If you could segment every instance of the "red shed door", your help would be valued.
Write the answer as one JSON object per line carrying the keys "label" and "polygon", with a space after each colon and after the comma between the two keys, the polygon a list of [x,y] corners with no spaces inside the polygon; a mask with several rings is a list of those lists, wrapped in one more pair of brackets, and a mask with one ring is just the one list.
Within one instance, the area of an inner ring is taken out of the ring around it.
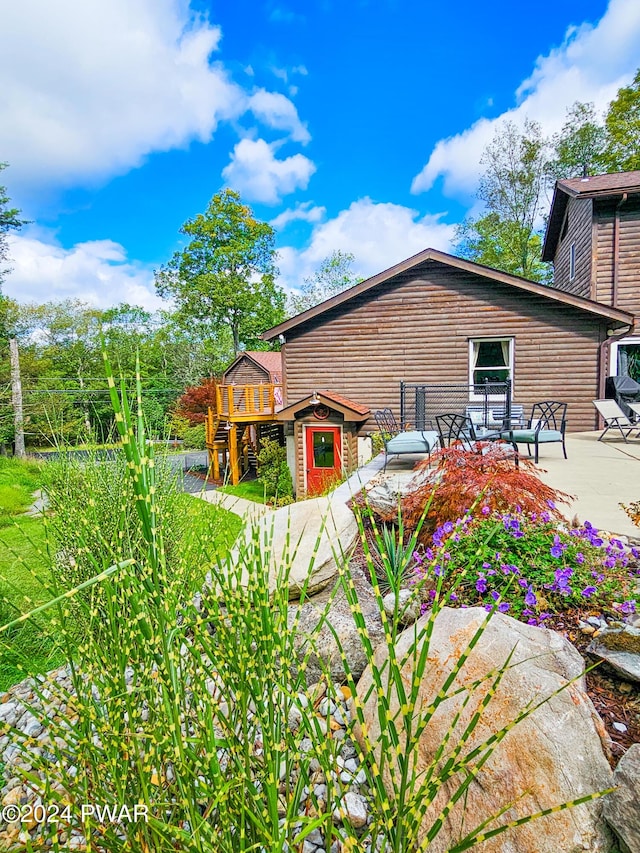
{"label": "red shed door", "polygon": [[340,427],[328,426],[307,426],[305,430],[305,451],[307,482],[307,494],[318,494],[322,492],[330,485],[332,480],[336,481],[342,476],[342,460],[341,431]]}

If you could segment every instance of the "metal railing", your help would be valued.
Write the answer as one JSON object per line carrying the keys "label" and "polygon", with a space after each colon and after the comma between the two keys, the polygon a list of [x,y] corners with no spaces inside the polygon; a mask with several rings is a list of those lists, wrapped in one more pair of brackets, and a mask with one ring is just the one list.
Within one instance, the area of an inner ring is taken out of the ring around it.
{"label": "metal railing", "polygon": [[451,413],[472,416],[475,424],[487,428],[494,428],[497,423],[506,427],[511,425],[512,404],[511,397],[511,380],[500,382],[486,382],[474,385],[468,383],[460,384],[400,383],[400,420],[402,429],[433,430],[437,429],[436,416]]}

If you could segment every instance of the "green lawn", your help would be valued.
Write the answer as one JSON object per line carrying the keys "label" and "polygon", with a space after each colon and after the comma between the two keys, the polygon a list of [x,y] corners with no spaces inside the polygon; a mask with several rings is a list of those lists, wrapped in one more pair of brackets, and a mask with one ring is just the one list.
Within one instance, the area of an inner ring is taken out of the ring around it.
{"label": "green lawn", "polygon": [[228,494],[241,498],[263,504],[267,503],[265,496],[264,485],[258,480],[251,480],[238,483],[236,486],[231,485],[227,485],[220,487],[219,491]]}
{"label": "green lawn", "polygon": [[[49,561],[45,523],[41,517],[32,517],[21,514],[33,503],[32,493],[43,485],[47,475],[46,463],[27,463],[0,457],[0,625],[7,624],[21,612],[27,612],[50,598],[43,584],[49,576]],[[184,560],[202,570],[203,578],[209,566],[225,553],[234,542],[242,522],[236,515],[188,495],[178,495],[177,511],[185,516],[182,539],[178,546]],[[26,673],[20,667],[21,660],[27,663],[29,673],[46,671],[64,663],[63,655],[45,629],[28,622],[0,636],[0,693],[24,677]],[[46,621],[46,613],[39,618]]]}

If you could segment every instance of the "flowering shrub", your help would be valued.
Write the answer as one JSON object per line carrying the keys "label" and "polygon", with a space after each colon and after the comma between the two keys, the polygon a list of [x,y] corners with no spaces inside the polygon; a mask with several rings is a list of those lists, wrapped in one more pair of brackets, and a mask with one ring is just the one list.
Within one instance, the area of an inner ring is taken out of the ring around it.
{"label": "flowering shrub", "polygon": [[447,521],[436,529],[429,547],[414,554],[416,562],[415,577],[426,580],[427,598],[433,595],[439,577],[443,578],[443,587],[451,603],[465,606],[482,604],[489,610],[499,601],[498,610],[538,625],[553,613],[591,603],[600,607],[607,605],[623,614],[634,613],[637,603],[631,594],[634,578],[638,573],[637,562],[640,552],[633,547],[628,554],[622,542],[613,538],[606,543],[589,521],[579,528],[562,530],[552,519],[553,506],[540,513],[526,514],[521,511],[498,512],[483,503],[476,518],[467,513],[455,522]]}

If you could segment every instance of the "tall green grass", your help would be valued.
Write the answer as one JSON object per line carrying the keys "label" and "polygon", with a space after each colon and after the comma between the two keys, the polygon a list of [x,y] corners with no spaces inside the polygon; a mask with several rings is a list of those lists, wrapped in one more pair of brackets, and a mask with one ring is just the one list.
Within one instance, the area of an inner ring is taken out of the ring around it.
{"label": "tall green grass", "polygon": [[[385,633],[387,664],[378,666],[347,561],[338,554],[341,588],[347,597],[373,677],[373,694],[382,734],[375,739],[368,733],[360,699],[353,702],[350,733],[362,737],[361,761],[369,786],[371,825],[359,830],[332,818],[341,809],[344,785],[334,772],[339,742],[328,735],[329,720],[316,711],[317,688],[305,682],[306,660],[295,657],[299,624],[289,611],[288,575],[295,544],[277,566],[277,583],[270,593],[269,573],[271,538],[257,532],[240,546],[236,561],[209,551],[208,535],[194,536],[201,559],[169,557],[165,535],[166,516],[157,501],[157,470],[152,446],[146,439],[142,412],[131,413],[125,395],[119,396],[107,365],[114,409],[125,452],[140,540],[127,535],[114,563],[99,553],[94,554],[98,573],[49,602],[47,612],[68,658],[73,688],[69,693],[54,683],[40,686],[64,699],[65,713],[47,724],[55,739],[33,763],[35,770],[27,779],[45,802],[69,803],[71,826],[83,834],[94,851],[233,853],[298,853],[311,830],[322,828],[327,853],[337,841],[343,851],[363,851],[372,840],[378,853],[426,850],[441,829],[446,813],[462,802],[472,779],[516,720],[478,746],[470,747],[474,721],[453,742],[454,721],[428,774],[417,772],[418,741],[438,706],[464,689],[456,680],[472,647],[482,640],[484,624],[464,651],[429,708],[417,707],[417,686],[427,664],[430,638],[442,601],[437,593],[430,616],[416,625],[408,654],[400,661],[395,653],[401,614],[385,615],[373,555],[362,538]],[[81,804],[94,802],[112,806],[142,804],[148,808],[149,819],[120,825],[81,816]],[[491,815],[450,850],[462,851],[488,836],[506,831],[498,815]],[[444,810],[426,829],[421,823],[445,780],[458,782]],[[511,663],[507,659],[483,680],[488,689],[477,713],[481,713]],[[319,768],[327,780],[327,797],[324,805],[313,795],[312,774]],[[202,564],[210,564],[212,582],[200,598]],[[88,629],[78,644],[74,600]],[[399,560],[386,560],[389,587],[394,588]],[[358,688],[342,649],[347,682],[355,698]],[[54,850],[63,849],[52,827],[45,827]],[[15,742],[27,752],[33,744],[14,732]],[[307,656],[326,619],[308,637]],[[327,679],[322,689],[337,699],[337,687]],[[390,712],[393,693],[402,698],[397,715]],[[406,684],[402,669],[410,662],[415,676]]]}

